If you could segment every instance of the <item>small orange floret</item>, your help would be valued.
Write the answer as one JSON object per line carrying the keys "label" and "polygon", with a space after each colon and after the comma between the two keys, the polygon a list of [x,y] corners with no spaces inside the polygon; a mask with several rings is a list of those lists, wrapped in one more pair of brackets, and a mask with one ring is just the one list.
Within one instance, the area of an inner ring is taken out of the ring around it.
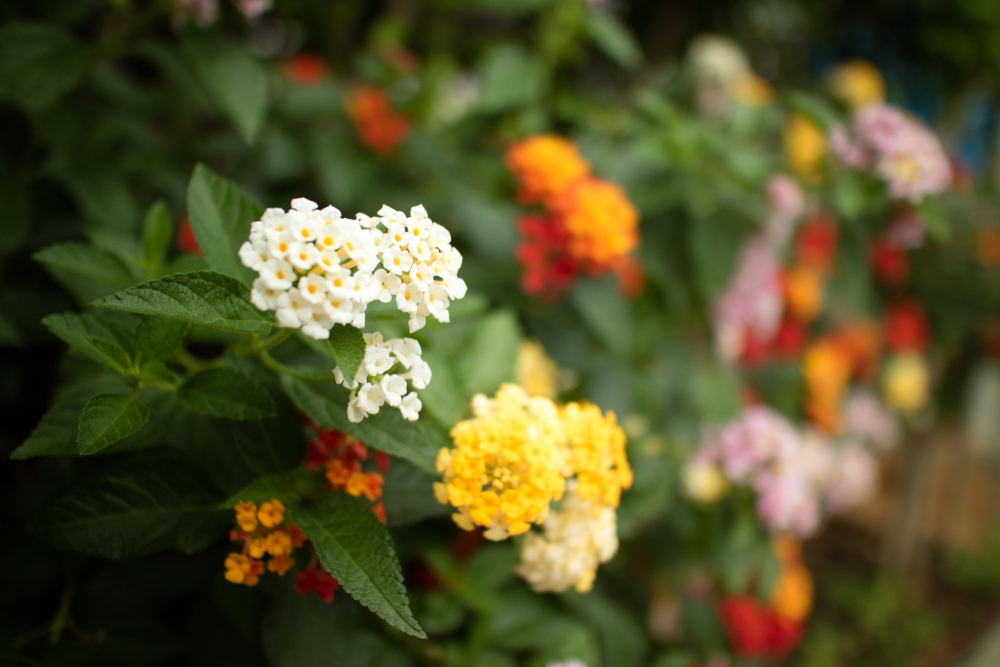
{"label": "small orange floret", "polygon": [[824,288],[822,275],[820,271],[810,266],[801,264],[788,269],[784,275],[783,284],[787,306],[790,313],[796,318],[805,322],[809,322],[817,317],[822,309]]}
{"label": "small orange floret", "polygon": [[327,462],[327,471],[325,476],[333,488],[340,488],[346,485],[351,475],[350,471],[339,459],[332,459]]}
{"label": "small orange floret", "polygon": [[292,550],[292,541],[290,535],[283,530],[274,530],[266,537],[266,548],[268,553],[272,556],[285,556],[290,554]]}
{"label": "small orange floret", "polygon": [[257,515],[260,524],[267,528],[271,528],[281,524],[284,517],[285,508],[281,502],[273,498],[270,502],[266,502],[262,504]]}
{"label": "small orange floret", "polygon": [[382,494],[382,490],[384,479],[381,474],[372,472],[366,474],[366,484],[364,493],[370,502],[374,502],[380,498]]}
{"label": "small orange floret", "polygon": [[387,518],[383,502],[379,501],[373,507],[374,512],[381,522],[385,523],[387,522]]}
{"label": "small orange floret", "polygon": [[236,521],[242,530],[248,533],[254,532],[258,528],[257,509],[256,505],[252,502],[238,502],[235,507]]}
{"label": "small orange floret", "polygon": [[520,185],[518,196],[522,203],[546,203],[564,191],[575,181],[588,175],[590,171],[589,165],[580,155],[573,143],[555,135],[537,135],[515,144],[508,149],[506,156],[507,165],[516,176]]}
{"label": "small orange floret", "polygon": [[584,178],[577,181],[552,202],[552,210],[561,216],[565,228],[570,235],[569,250],[573,257],[593,268],[604,268],[619,260],[638,246],[638,213],[622,189],[612,183],[596,178]]}
{"label": "small orange floret", "polygon": [[288,572],[295,564],[295,560],[288,555],[284,555],[280,556],[274,556],[270,558],[267,564],[267,569],[272,572],[274,572],[281,576]]}
{"label": "small orange floret", "polygon": [[395,111],[384,91],[376,87],[360,87],[353,92],[347,102],[347,114],[353,122],[362,142],[378,154],[385,156],[392,154],[410,132],[411,125],[409,119]]}
{"label": "small orange floret", "polygon": [[359,497],[367,492],[368,482],[366,473],[360,471],[356,471],[351,473],[346,485],[346,489],[347,493],[355,497]]}
{"label": "small orange floret", "polygon": [[243,554],[232,553],[227,556],[225,563],[225,578],[232,583],[250,586],[255,586],[259,580],[259,575],[263,573],[264,569],[264,565],[261,561],[249,558]]}
{"label": "small orange floret", "polygon": [[291,523],[288,528],[287,531],[291,540],[293,548],[299,548],[303,546],[308,539],[304,532],[295,524]]}

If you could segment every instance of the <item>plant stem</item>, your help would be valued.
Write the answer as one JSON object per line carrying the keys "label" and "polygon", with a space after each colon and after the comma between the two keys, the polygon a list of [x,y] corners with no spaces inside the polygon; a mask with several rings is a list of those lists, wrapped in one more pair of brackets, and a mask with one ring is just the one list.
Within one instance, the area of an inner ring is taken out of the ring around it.
{"label": "plant stem", "polygon": [[337,382],[332,373],[329,378],[319,378],[303,374],[279,362],[272,357],[265,351],[260,352],[260,359],[265,366],[278,373],[284,374],[297,379],[309,382]]}
{"label": "plant stem", "polygon": [[224,359],[221,356],[211,360],[203,360],[181,347],[176,350],[171,360],[184,368],[189,373],[197,373],[215,367],[222,365]]}
{"label": "plant stem", "polygon": [[270,337],[262,341],[255,341],[252,348],[255,353],[262,353],[278,345],[292,335],[295,330],[287,328],[282,328],[279,332]]}

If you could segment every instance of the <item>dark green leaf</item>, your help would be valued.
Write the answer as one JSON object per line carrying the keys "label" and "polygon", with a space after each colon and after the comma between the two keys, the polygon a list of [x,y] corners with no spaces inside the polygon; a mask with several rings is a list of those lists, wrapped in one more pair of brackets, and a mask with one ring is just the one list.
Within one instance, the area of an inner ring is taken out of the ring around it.
{"label": "dark green leaf", "polygon": [[276,416],[276,404],[265,388],[252,378],[240,372],[226,368],[213,368],[201,372],[188,379],[178,390],[178,399],[183,406],[194,412],[208,416],[234,420],[258,420]]}
{"label": "dark green leaf", "polygon": [[75,87],[81,80],[87,68],[89,57],[84,47],[66,29],[53,25],[36,23],[12,22],[0,29],[0,95],[14,101],[31,111],[39,111],[51,105],[55,100]]}
{"label": "dark green leaf", "polygon": [[612,14],[604,12],[589,12],[587,17],[586,26],[587,33],[596,45],[611,59],[623,67],[631,69],[637,66],[643,58],[638,44],[628,28]]}
{"label": "dark green leaf", "polygon": [[214,272],[201,271],[169,276],[130,288],[96,301],[93,305],[130,312],[167,317],[237,333],[268,333],[274,321],[272,314],[257,310],[249,301],[249,289],[237,280]]}
{"label": "dark green leaf", "polygon": [[337,324],[331,330],[327,344],[345,378],[354,378],[364,358],[367,346],[362,331],[356,327]]}
{"label": "dark green leaf", "polygon": [[46,316],[42,321],[51,332],[70,345],[73,350],[100,363],[106,363],[104,353],[93,346],[92,341],[100,340],[121,348],[127,351],[131,349],[132,332],[119,321],[100,313],[63,313]]}
{"label": "dark green leaf", "polygon": [[85,455],[93,454],[139,431],[149,419],[149,408],[134,395],[105,393],[96,395],[89,400],[80,415],[77,448],[80,454]]}
{"label": "dark green leaf", "polygon": [[308,506],[297,504],[289,507],[289,516],[312,541],[318,557],[329,573],[335,577],[349,594],[395,627],[409,634],[422,638],[426,636],[411,613],[402,580],[401,569],[386,527],[376,516],[367,502],[344,493],[329,493],[322,496],[314,505]]}
{"label": "dark green leaf", "polygon": [[249,283],[254,273],[241,264],[238,253],[240,247],[249,237],[251,223],[260,219],[263,210],[259,203],[238,184],[217,174],[200,163],[195,169],[188,186],[188,210],[191,227],[210,269]]}
{"label": "dark green leaf", "polygon": [[166,362],[181,344],[189,328],[189,324],[184,321],[161,317],[147,315],[142,317],[135,331],[133,348],[137,359],[143,363],[151,361]]}
{"label": "dark green leaf", "polygon": [[163,262],[173,236],[173,228],[165,202],[159,200],[150,208],[145,217],[143,229],[142,246],[144,265],[147,272],[153,272]]}
{"label": "dark green leaf", "polygon": [[451,513],[451,509],[437,501],[433,492],[433,483],[439,479],[430,475],[406,461],[398,459],[392,462],[392,466],[385,474],[382,500],[384,505],[389,526],[402,526],[416,523],[428,518],[446,516]]}
{"label": "dark green leaf", "polygon": [[638,667],[644,665],[649,646],[643,627],[629,612],[597,593],[582,595],[573,591],[562,596],[579,614],[596,628],[600,636],[603,650],[603,664],[618,667]]}
{"label": "dark green leaf", "polygon": [[30,527],[35,534],[58,547],[90,555],[116,559],[132,557],[173,547],[189,553],[203,549],[220,536],[231,518],[228,512],[214,509],[220,496],[204,472],[178,451],[164,448],[132,455],[76,487],[49,507]]}
{"label": "dark green leaf", "polygon": [[579,281],[574,287],[571,293],[572,300],[590,329],[609,351],[619,356],[627,355],[632,345],[632,323],[627,303],[619,293],[615,280],[609,276],[602,280]]}
{"label": "dark green leaf", "polygon": [[131,367],[131,359],[127,351],[122,346],[98,338],[88,337],[85,341],[101,356],[101,361],[113,369],[123,374],[128,374]]}
{"label": "dark green leaf", "polygon": [[948,220],[940,199],[931,196],[927,196],[917,205],[917,209],[930,237],[939,242],[946,241],[950,235],[950,228]]}
{"label": "dark green leaf", "polygon": [[161,362],[151,361],[153,362],[144,363],[139,370],[138,378],[142,381],[144,385],[157,388],[166,391],[171,391],[175,390],[179,383],[178,377]]}
{"label": "dark green leaf", "polygon": [[424,410],[442,424],[453,425],[459,421],[470,406],[463,383],[459,378],[453,368],[451,355],[436,348],[424,348],[422,358],[433,369],[433,378],[426,388],[419,391]]}
{"label": "dark green leaf", "polygon": [[82,275],[116,289],[122,289],[135,284],[136,280],[128,266],[112,253],[84,243],[68,242],[53,245],[35,253],[33,258],[48,268]]}
{"label": "dark green leaf", "polygon": [[263,124],[266,112],[267,98],[266,74],[259,62],[241,45],[221,33],[188,32],[180,50],[199,81],[219,108],[234,124],[246,142],[252,143]]}
{"label": "dark green leaf", "polygon": [[305,453],[306,443],[301,419],[298,412],[280,391],[276,390],[271,396],[276,406],[276,417],[268,419],[230,422],[235,445],[245,463],[256,473],[261,475],[282,472],[299,466]]}
{"label": "dark green leaf", "polygon": [[509,311],[497,311],[483,318],[477,323],[470,340],[464,348],[458,361],[458,370],[464,381],[466,394],[484,393],[493,394],[503,382],[514,380],[514,367],[521,336],[520,327],[514,314]]}
{"label": "dark green leaf", "polygon": [[305,382],[283,374],[282,383],[285,391],[297,407],[304,412],[320,427],[339,430],[349,433],[369,446],[408,460],[427,471],[432,473],[439,446],[429,429],[419,422],[406,421],[397,410],[386,406],[356,425],[347,419],[347,395],[344,389],[332,383],[319,383]]}
{"label": "dark green leaf", "polygon": [[483,84],[483,91],[480,103],[484,111],[494,112],[506,110],[512,107],[529,104],[538,98],[543,92],[547,74],[543,63],[519,46],[508,44],[494,47],[489,51],[480,67],[480,73]]}
{"label": "dark green leaf", "polygon": [[220,508],[231,509],[240,501],[249,501],[259,504],[273,499],[277,499],[287,506],[308,497],[314,496],[323,490],[326,481],[320,473],[300,468],[288,472],[261,477],[244,487],[220,504]]}

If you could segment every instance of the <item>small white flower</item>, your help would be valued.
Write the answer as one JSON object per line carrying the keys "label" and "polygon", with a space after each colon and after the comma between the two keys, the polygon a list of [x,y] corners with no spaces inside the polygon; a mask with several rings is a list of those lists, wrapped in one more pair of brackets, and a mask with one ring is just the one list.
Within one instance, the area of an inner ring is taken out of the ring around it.
{"label": "small white flower", "polygon": [[360,405],[357,397],[355,396],[349,401],[347,409],[349,421],[353,423],[359,423],[369,414]]}
{"label": "small white flower", "polygon": [[286,230],[279,231],[275,230],[265,231],[265,238],[269,246],[269,253],[272,258],[281,260],[285,260],[291,247],[294,242],[294,238],[290,232]]}
{"label": "small white flower", "polygon": [[353,319],[353,310],[354,304],[350,299],[340,298],[331,296],[328,300],[323,302],[322,306],[326,315],[330,318],[333,323],[340,324],[349,324]]}
{"label": "small white flower", "polygon": [[363,228],[368,229],[378,224],[378,218],[372,218],[362,213],[358,213],[356,217],[358,224]]}
{"label": "small white flower", "polygon": [[382,253],[382,263],[384,268],[393,274],[400,275],[410,270],[413,263],[413,258],[407,251],[399,247],[394,246]]}
{"label": "small white flower", "polygon": [[289,263],[279,259],[271,259],[264,266],[259,269],[259,275],[266,287],[275,290],[286,290],[290,288],[297,277],[292,267]]}
{"label": "small white flower", "polygon": [[368,375],[372,376],[379,375],[388,371],[392,367],[394,360],[386,346],[379,345],[371,345],[367,347],[363,364]]}
{"label": "small white flower", "polygon": [[417,307],[422,300],[423,295],[422,290],[415,286],[414,283],[409,283],[397,293],[396,298],[397,307],[403,312],[408,313],[416,313]]}
{"label": "small white flower", "polygon": [[369,252],[359,253],[355,260],[357,263],[357,268],[359,272],[372,273],[379,264],[379,256],[373,249],[369,248]]}
{"label": "small white flower", "polygon": [[378,413],[379,409],[385,402],[385,397],[381,388],[378,384],[365,383],[360,389],[357,396],[358,406],[370,414],[374,414]]}
{"label": "small white flower", "polygon": [[444,249],[450,245],[452,238],[450,232],[443,226],[436,223],[432,223],[430,233],[427,239],[428,244],[433,248]]}
{"label": "small white flower", "polygon": [[351,325],[356,328],[361,329],[365,326],[366,320],[366,310],[367,304],[365,303],[354,301],[353,314],[351,322]]}
{"label": "small white flower", "polygon": [[441,286],[434,284],[429,290],[425,298],[424,303],[431,314],[435,316],[440,321],[446,321],[448,317],[449,298],[446,290]]}
{"label": "small white flower", "polygon": [[424,389],[432,378],[432,372],[430,366],[421,359],[415,363],[409,372],[403,375],[404,378],[410,380],[411,384],[417,389]]}
{"label": "small white flower", "polygon": [[450,276],[444,278],[440,285],[446,290],[448,296],[452,299],[461,299],[467,294],[467,286],[465,282],[456,276],[452,277]]}
{"label": "small white flower", "polygon": [[421,263],[415,263],[408,274],[412,280],[411,284],[421,291],[426,292],[434,282],[434,273],[427,264]]}
{"label": "small white flower", "polygon": [[399,223],[405,223],[406,217],[401,211],[397,211],[386,205],[383,205],[381,209],[378,211],[378,215],[385,221],[387,227],[389,222]]}
{"label": "small white flower", "polygon": [[413,334],[424,327],[426,323],[425,317],[416,315],[412,315],[408,323],[409,327],[409,333]]}
{"label": "small white flower", "polygon": [[463,259],[458,250],[453,248],[450,248],[441,252],[441,258],[444,263],[447,270],[453,274],[455,274],[461,267]]}
{"label": "small white flower", "polygon": [[251,303],[259,309],[263,311],[276,309],[278,296],[284,292],[267,288],[260,277],[254,280],[251,292]]}
{"label": "small white flower", "polygon": [[318,232],[321,226],[321,221],[309,216],[295,222],[292,226],[292,234],[296,241],[301,243],[316,240]]}
{"label": "small white flower", "polygon": [[416,421],[419,417],[419,413],[423,405],[415,393],[411,392],[402,399],[399,407],[400,411],[404,418],[410,421]]}
{"label": "small white flower", "polygon": [[327,272],[335,270],[340,267],[341,258],[337,252],[330,250],[320,252],[317,268]]}
{"label": "small white flower", "polygon": [[411,217],[407,222],[407,230],[415,240],[423,241],[428,237],[431,231],[431,221],[424,219],[416,219]]}
{"label": "small white flower", "polygon": [[383,335],[379,332],[375,332],[373,333],[364,333],[363,335],[366,345],[383,345]]}
{"label": "small white flower", "polygon": [[424,206],[422,205],[417,205],[412,207],[411,206],[410,217],[420,221],[427,221],[428,215]]}
{"label": "small white flower", "polygon": [[257,271],[268,261],[270,257],[268,244],[261,238],[260,240],[244,242],[241,246],[238,253],[242,264],[252,270]]}
{"label": "small white flower", "polygon": [[373,283],[377,288],[376,297],[380,302],[387,303],[391,300],[399,290],[402,284],[401,279],[396,275],[388,272],[384,269],[380,268],[373,273]]}
{"label": "small white flower", "polygon": [[326,299],[326,294],[328,290],[327,281],[317,274],[310,274],[299,279],[298,289],[305,300],[312,304],[317,304]]}
{"label": "small white flower", "polygon": [[350,271],[339,267],[326,273],[328,288],[331,298],[346,299],[353,299],[354,295],[355,280]]}
{"label": "small white flower", "polygon": [[391,223],[386,225],[387,229],[387,234],[388,239],[391,244],[400,248],[406,248],[413,239],[412,235],[406,231],[405,225],[400,223]]}
{"label": "small white flower", "polygon": [[318,205],[314,202],[304,197],[300,197],[292,200],[291,205],[294,210],[306,213],[317,209]]}
{"label": "small white flower", "polygon": [[419,342],[411,338],[395,338],[387,343],[396,358],[405,368],[409,369],[412,365],[421,361],[420,356],[422,352]]}
{"label": "small white flower", "polygon": [[284,220],[285,210],[281,208],[276,208],[272,207],[266,209],[260,221],[265,229],[272,229],[281,226]]}
{"label": "small white flower", "polygon": [[364,307],[376,298],[379,287],[375,282],[371,273],[360,269],[353,276],[355,284],[353,289],[355,301]]}
{"label": "small white flower", "polygon": [[315,245],[311,243],[303,243],[295,242],[290,245],[287,254],[288,261],[297,269],[301,271],[308,271],[314,267],[320,260],[320,255]]}
{"label": "small white flower", "polygon": [[341,211],[332,205],[329,205],[318,212],[321,219],[325,222],[332,222],[341,219],[342,215]]}
{"label": "small white flower", "polygon": [[335,380],[337,384],[344,384],[344,380],[345,380],[343,372],[338,365],[333,369],[333,373]]}
{"label": "small white flower", "polygon": [[316,321],[311,321],[303,326],[302,327],[302,333],[314,339],[321,340],[328,339],[330,335],[330,328],[325,326],[321,323]]}
{"label": "small white flower", "polygon": [[371,245],[377,255],[381,257],[381,253],[390,247],[389,240],[383,232],[376,228],[368,230],[368,233],[371,241]]}
{"label": "small white flower", "polygon": [[382,379],[380,383],[386,402],[391,406],[398,407],[407,390],[406,380],[401,375],[385,375]]}
{"label": "small white flower", "polygon": [[315,243],[317,248],[322,252],[336,251],[342,246],[344,238],[344,234],[339,220],[329,222],[318,228]]}

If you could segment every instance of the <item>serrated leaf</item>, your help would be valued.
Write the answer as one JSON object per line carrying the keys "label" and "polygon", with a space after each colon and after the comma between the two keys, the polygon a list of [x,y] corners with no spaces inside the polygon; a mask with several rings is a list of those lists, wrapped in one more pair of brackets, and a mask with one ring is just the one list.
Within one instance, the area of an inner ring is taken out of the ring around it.
{"label": "serrated leaf", "polygon": [[113,369],[123,374],[128,374],[131,367],[131,360],[127,351],[120,345],[97,338],[89,337],[85,341],[100,355],[101,361]]}
{"label": "serrated leaf", "polygon": [[305,454],[306,444],[302,422],[298,412],[284,395],[277,390],[271,395],[276,405],[276,416],[270,419],[229,422],[235,446],[243,460],[251,470],[260,475],[283,472],[300,465]]}
{"label": "serrated leaf", "polygon": [[97,248],[85,243],[67,242],[53,245],[34,253],[33,258],[48,268],[81,275],[99,282],[114,289],[121,289],[135,284],[136,279],[127,265],[115,255],[105,250]]}
{"label": "serrated leaf", "polygon": [[187,201],[190,224],[208,266],[215,271],[238,279],[248,284],[254,276],[253,272],[241,263],[238,254],[239,247],[248,240],[251,223],[260,219],[263,209],[257,201],[238,184],[217,174],[200,163],[195,169],[188,186]]}
{"label": "serrated leaf", "polygon": [[133,348],[137,359],[144,363],[148,361],[166,362],[181,344],[190,327],[189,323],[179,320],[147,315],[141,318],[133,336]]}
{"label": "serrated leaf", "polygon": [[173,236],[173,227],[166,204],[162,200],[155,203],[148,211],[144,220],[142,240],[142,249],[144,266],[147,272],[153,272],[163,262]]}
{"label": "serrated leaf", "polygon": [[479,320],[458,361],[458,371],[463,379],[467,394],[484,393],[493,394],[503,382],[513,380],[514,376],[514,366],[521,337],[520,327],[514,314],[508,311],[499,311]]}
{"label": "serrated leaf", "polygon": [[194,412],[212,417],[234,420],[258,420],[276,416],[276,406],[268,391],[255,380],[243,373],[227,368],[213,368],[201,372],[189,378],[178,390],[177,395],[181,405]]}
{"label": "serrated leaf", "polygon": [[133,557],[173,547],[191,553],[205,548],[222,535],[231,518],[230,513],[214,509],[219,501],[219,494],[203,471],[177,450],[165,448],[132,455],[87,480],[56,501],[30,527],[33,533],[55,546],[89,555],[117,559]]}
{"label": "serrated leaf", "polygon": [[604,12],[588,12],[586,23],[586,31],[593,42],[611,59],[621,66],[630,69],[635,67],[642,61],[642,54],[638,44],[628,28],[623,25],[615,16]]}
{"label": "serrated leaf", "polygon": [[178,377],[161,362],[154,361],[142,364],[139,370],[138,378],[144,385],[157,388],[166,391],[174,391],[179,384]]}
{"label": "serrated leaf", "polygon": [[282,386],[295,405],[320,427],[343,431],[357,438],[369,446],[408,460],[424,470],[432,473],[439,447],[430,430],[419,421],[411,422],[404,419],[397,409],[384,406],[376,415],[370,415],[360,423],[352,423],[347,418],[347,396],[344,389],[333,383],[318,383],[306,382],[283,374]]}
{"label": "serrated leaf", "polygon": [[406,461],[396,459],[385,475],[382,498],[387,518],[387,524],[391,527],[410,525],[428,518],[446,516],[451,513],[451,508],[438,502],[433,494],[433,482],[439,481],[439,477],[432,476]]}
{"label": "serrated leaf", "polygon": [[324,477],[320,473],[299,468],[285,473],[264,476],[252,482],[221,503],[219,507],[225,509],[231,509],[240,501],[250,501],[258,504],[273,499],[277,499],[287,506],[303,499],[317,494],[323,490],[325,483]]}
{"label": "serrated leaf", "polygon": [[250,289],[234,278],[209,271],[201,271],[169,276],[127,289],[94,302],[96,306],[136,313],[166,317],[238,333],[267,333],[275,320],[270,313],[260,311],[249,302]]}
{"label": "serrated leaf", "polygon": [[150,413],[148,407],[134,395],[105,393],[94,396],[87,403],[80,416],[77,443],[77,448],[80,454],[87,455],[95,453],[139,431],[148,421]]}
{"label": "serrated leaf", "polygon": [[327,344],[345,378],[354,378],[364,358],[367,346],[362,331],[356,327],[337,324],[331,330]]}
{"label": "serrated leaf", "polygon": [[242,46],[221,33],[206,34],[188,32],[181,48],[182,53],[198,79],[220,110],[231,120],[247,143],[252,143],[263,124],[267,106],[267,79],[261,64]]}
{"label": "serrated leaf", "polygon": [[73,350],[100,363],[105,363],[105,356],[92,345],[91,341],[100,340],[119,346],[127,351],[131,348],[132,332],[120,322],[102,313],[64,313],[50,315],[42,319],[42,323],[55,335],[71,346]]}
{"label": "serrated leaf", "polygon": [[395,627],[409,634],[422,638],[427,638],[410,611],[399,563],[387,529],[376,516],[367,502],[344,493],[325,493],[314,505],[294,504],[289,509],[289,516],[312,541],[318,557],[326,569],[350,595]]}
{"label": "serrated leaf", "polygon": [[88,51],[66,29],[50,24],[19,22],[10,22],[0,30],[0,95],[16,102],[28,110],[39,111],[51,105],[55,100],[75,87],[81,80],[88,65]]}

